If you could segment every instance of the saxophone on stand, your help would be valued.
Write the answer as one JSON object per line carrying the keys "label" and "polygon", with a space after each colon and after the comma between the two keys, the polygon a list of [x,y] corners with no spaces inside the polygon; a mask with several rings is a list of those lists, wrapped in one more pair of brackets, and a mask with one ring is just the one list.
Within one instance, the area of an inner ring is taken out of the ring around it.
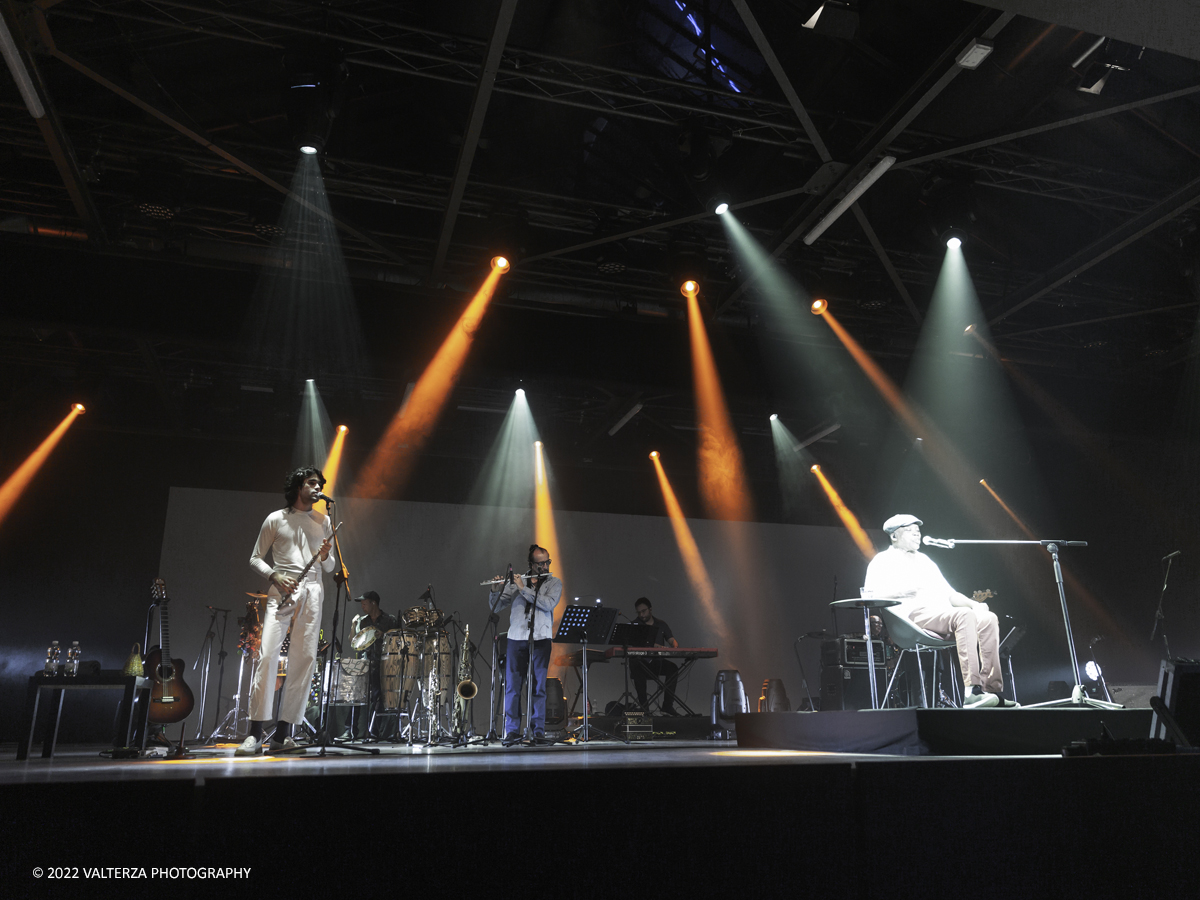
{"label": "saxophone on stand", "polygon": [[473,654],[473,647],[469,635],[469,625],[466,625],[461,646],[457,674],[456,696],[452,722],[452,735],[457,740],[469,737],[473,728],[470,715],[471,701],[477,694],[479,688],[471,679],[471,662]]}

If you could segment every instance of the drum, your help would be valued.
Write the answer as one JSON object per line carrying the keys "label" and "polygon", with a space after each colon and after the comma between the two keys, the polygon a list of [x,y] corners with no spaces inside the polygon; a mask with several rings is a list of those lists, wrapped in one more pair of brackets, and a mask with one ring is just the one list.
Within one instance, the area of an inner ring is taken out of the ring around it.
{"label": "drum", "polygon": [[390,630],[383,635],[380,675],[382,704],[384,709],[393,710],[400,709],[405,698],[402,688],[402,682],[407,651],[404,643],[405,633],[400,630]]}
{"label": "drum", "polygon": [[364,659],[349,659],[343,658],[335,662],[333,693],[330,702],[335,705],[362,706],[367,704],[369,681],[369,661]]}
{"label": "drum", "polygon": [[382,633],[379,629],[373,626],[366,626],[356,633],[351,640],[351,645],[354,650],[360,652],[369,648]]}
{"label": "drum", "polygon": [[406,610],[401,617],[402,626],[406,629],[414,629],[427,628],[435,625],[441,617],[441,611],[419,606]]}

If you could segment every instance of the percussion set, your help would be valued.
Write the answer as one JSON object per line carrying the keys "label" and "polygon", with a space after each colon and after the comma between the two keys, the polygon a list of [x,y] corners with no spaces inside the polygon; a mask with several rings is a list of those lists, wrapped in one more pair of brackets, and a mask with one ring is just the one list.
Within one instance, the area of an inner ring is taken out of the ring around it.
{"label": "percussion set", "polygon": [[[431,606],[416,606],[405,611],[399,618],[401,627],[385,631],[370,625],[361,629],[350,639],[350,647],[357,657],[342,657],[332,662],[330,706],[366,707],[370,700],[370,672],[372,648],[378,647],[381,702],[377,715],[395,715],[402,721],[408,719],[408,727],[399,729],[400,736],[409,740],[433,740],[449,735],[450,719],[456,687],[454,676],[454,654],[447,618],[440,610]],[[246,615],[238,618],[241,630],[238,648],[257,665],[261,642],[263,605],[266,594],[249,594]],[[286,657],[281,657],[281,666],[286,666]]]}

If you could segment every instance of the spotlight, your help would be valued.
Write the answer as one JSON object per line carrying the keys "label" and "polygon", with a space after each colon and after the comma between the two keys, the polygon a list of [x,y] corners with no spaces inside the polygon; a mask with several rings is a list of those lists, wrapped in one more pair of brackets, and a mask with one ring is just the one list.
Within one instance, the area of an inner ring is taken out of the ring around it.
{"label": "spotlight", "polygon": [[539,448],[543,447],[543,443],[539,440],[534,442],[534,446]]}
{"label": "spotlight", "polygon": [[821,315],[828,309],[828,302],[824,299],[817,299],[812,302],[810,309],[814,315]]}
{"label": "spotlight", "polygon": [[649,454],[649,458],[654,459],[660,458],[659,457],[660,453],[657,450],[653,451]]}
{"label": "spotlight", "polygon": [[341,425],[338,427],[338,431],[343,434],[347,433],[349,428],[345,425]]}
{"label": "spotlight", "polygon": [[719,193],[710,198],[707,204],[708,211],[717,215],[724,215],[730,210],[730,199],[727,194]]}
{"label": "spotlight", "polygon": [[966,234],[960,229],[956,227],[951,227],[941,234],[941,239],[948,249],[953,250],[957,250],[961,248],[966,238]]}
{"label": "spotlight", "polygon": [[966,335],[973,335],[976,331],[976,325],[972,324],[967,326],[963,333]]}
{"label": "spotlight", "polygon": [[819,464],[815,464],[810,467],[810,471],[814,474],[822,470]]}
{"label": "spotlight", "polygon": [[511,266],[510,261],[505,256],[499,255],[491,259],[491,266],[495,269],[501,272],[505,272],[509,270]]}
{"label": "spotlight", "polygon": [[525,393],[524,389],[518,388],[515,392],[516,396],[520,397],[524,397]]}
{"label": "spotlight", "polygon": [[1086,677],[1093,682],[1099,681],[1102,674],[1102,671],[1099,665],[1093,660],[1089,660],[1085,665],[1084,670]]}
{"label": "spotlight", "polygon": [[699,286],[697,282],[689,279],[683,282],[680,289],[682,294],[685,296],[689,296],[698,294]]}
{"label": "spotlight", "polygon": [[86,409],[84,405],[80,403],[75,403],[71,406],[73,410],[80,414],[86,413]]}
{"label": "spotlight", "polygon": [[769,420],[773,422],[778,420],[778,415],[776,414],[772,414],[769,416]]}
{"label": "spotlight", "polygon": [[299,148],[300,152],[305,155],[314,155],[319,152],[317,147],[311,144],[302,144]]}

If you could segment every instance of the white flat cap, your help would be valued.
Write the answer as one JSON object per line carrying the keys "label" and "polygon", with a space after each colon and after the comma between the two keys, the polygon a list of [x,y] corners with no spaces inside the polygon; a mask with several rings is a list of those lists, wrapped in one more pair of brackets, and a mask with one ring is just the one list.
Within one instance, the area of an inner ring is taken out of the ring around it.
{"label": "white flat cap", "polygon": [[910,514],[897,514],[886,520],[882,527],[886,533],[891,534],[902,527],[914,524],[919,525],[923,525],[923,521],[916,517]]}

